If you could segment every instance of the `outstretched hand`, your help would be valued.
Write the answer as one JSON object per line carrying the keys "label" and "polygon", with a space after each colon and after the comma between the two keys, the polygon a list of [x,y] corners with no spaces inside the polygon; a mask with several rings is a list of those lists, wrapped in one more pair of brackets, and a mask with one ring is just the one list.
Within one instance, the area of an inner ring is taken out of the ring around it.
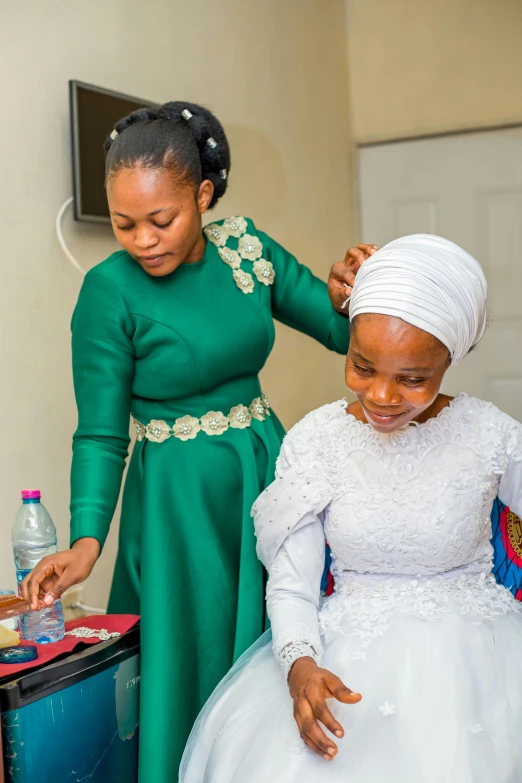
{"label": "outstretched hand", "polygon": [[335,675],[329,671],[318,666],[312,658],[304,657],[297,660],[292,667],[288,680],[290,692],[294,702],[294,716],[304,743],[313,751],[328,761],[332,760],[338,751],[337,745],[329,738],[320,726],[319,721],[334,735],[340,739],[345,735],[341,725],[334,717],[327,705],[327,699],[334,698],[345,704],[357,704],[363,696],[353,692]]}

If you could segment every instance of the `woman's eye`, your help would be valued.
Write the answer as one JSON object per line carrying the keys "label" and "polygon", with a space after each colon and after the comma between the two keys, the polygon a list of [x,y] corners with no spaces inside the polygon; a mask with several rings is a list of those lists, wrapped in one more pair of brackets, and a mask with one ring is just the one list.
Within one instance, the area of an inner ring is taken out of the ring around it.
{"label": "woman's eye", "polygon": [[156,223],[155,226],[161,229],[164,229],[168,227],[172,224],[173,220],[173,218],[166,223],[162,224]]}
{"label": "woman's eye", "polygon": [[372,371],[370,368],[366,368],[358,365],[353,364],[356,370],[359,374],[366,375],[370,375]]}
{"label": "woman's eye", "polygon": [[122,226],[116,225],[117,229],[121,231],[127,231],[131,229],[133,227],[130,225]]}
{"label": "woman's eye", "polygon": [[407,378],[402,380],[402,383],[406,385],[413,386],[417,386],[422,384],[426,381],[425,380],[424,378]]}

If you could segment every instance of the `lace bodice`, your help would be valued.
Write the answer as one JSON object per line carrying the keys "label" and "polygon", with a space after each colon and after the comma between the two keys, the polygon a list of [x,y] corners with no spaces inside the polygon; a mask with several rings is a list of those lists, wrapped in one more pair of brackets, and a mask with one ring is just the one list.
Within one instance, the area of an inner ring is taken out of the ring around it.
{"label": "lace bodice", "polygon": [[[404,593],[404,579],[429,581],[440,576],[444,583],[458,577],[483,579],[490,573],[492,556],[490,512],[496,494],[518,514],[522,509],[522,426],[490,404],[461,394],[435,418],[421,425],[410,425],[391,435],[382,435],[347,413],[344,400],[323,407],[307,416],[287,436],[279,459],[276,480],[254,506],[259,555],[270,572],[268,595],[269,610],[279,606],[282,599],[278,582],[284,582],[284,591],[303,595],[296,570],[302,569],[308,606],[318,602],[318,587],[308,575],[320,576],[320,563],[310,569],[310,555],[304,552],[311,528],[321,529],[332,550],[333,568],[340,589],[332,604],[340,604],[340,593],[353,595],[354,573],[360,596],[373,583],[388,595]],[[278,623],[276,608],[276,648],[284,644],[284,659],[291,650],[289,627],[296,627],[295,620]],[[308,611],[299,619],[299,637],[306,636],[301,628],[308,625],[310,639],[296,640],[312,644],[316,654],[321,645],[317,630],[310,630]],[[332,614],[332,606],[321,609],[323,619]],[[299,600],[294,598],[291,613],[295,618]],[[287,668],[294,661],[281,660]],[[322,623],[323,637],[329,629]]]}

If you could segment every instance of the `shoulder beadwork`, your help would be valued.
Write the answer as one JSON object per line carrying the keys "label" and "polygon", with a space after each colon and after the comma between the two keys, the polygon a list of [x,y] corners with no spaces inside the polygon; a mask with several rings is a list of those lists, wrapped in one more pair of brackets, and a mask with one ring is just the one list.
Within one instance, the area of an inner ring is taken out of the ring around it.
{"label": "shoulder beadwork", "polygon": [[279,477],[291,467],[295,468],[302,475],[315,478],[319,477],[335,491],[338,481],[336,462],[339,458],[338,447],[345,449],[346,443],[351,441],[349,421],[345,411],[346,401],[341,400],[322,406],[308,414],[286,433],[276,467],[276,473]]}
{"label": "shoulder beadwork", "polygon": [[246,294],[252,293],[255,287],[254,276],[260,284],[267,286],[272,285],[275,278],[275,271],[271,262],[263,258],[263,245],[257,234],[253,223],[242,216],[235,216],[211,224],[205,227],[204,232],[209,241],[217,247],[221,260],[231,268],[233,278],[241,291]]}

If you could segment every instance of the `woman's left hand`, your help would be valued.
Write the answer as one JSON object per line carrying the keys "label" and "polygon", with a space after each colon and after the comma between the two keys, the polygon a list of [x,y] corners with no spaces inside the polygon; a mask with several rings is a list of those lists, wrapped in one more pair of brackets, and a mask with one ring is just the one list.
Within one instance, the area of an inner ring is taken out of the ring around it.
{"label": "woman's left hand", "polygon": [[346,307],[343,307],[350,297],[357,272],[366,259],[379,249],[374,245],[360,244],[356,247],[351,247],[346,254],[344,260],[333,265],[330,271],[328,282],[328,291],[332,305],[337,312],[347,315]]}

